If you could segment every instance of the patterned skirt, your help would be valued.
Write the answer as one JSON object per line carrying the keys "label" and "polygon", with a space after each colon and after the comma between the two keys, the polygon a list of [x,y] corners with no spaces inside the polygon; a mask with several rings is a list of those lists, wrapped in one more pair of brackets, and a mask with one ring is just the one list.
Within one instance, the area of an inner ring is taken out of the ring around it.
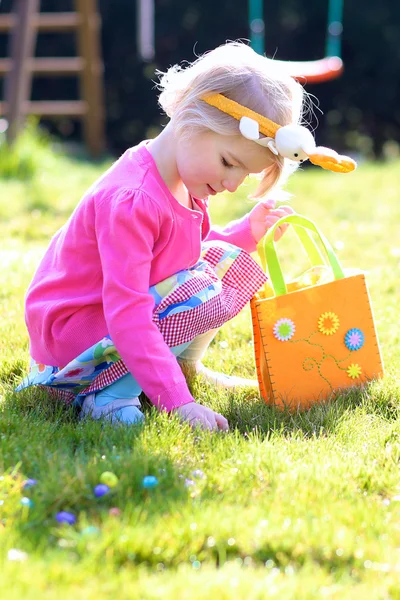
{"label": "patterned skirt", "polygon": [[[149,290],[155,301],[153,320],[162,334],[167,345],[172,348],[191,342],[195,337],[212,329],[218,328],[237,315],[240,311],[265,282],[267,278],[263,271],[247,252],[233,245],[220,241],[203,243],[201,258],[191,269],[181,271],[153,286]],[[106,336],[66,365],[46,365],[38,363],[32,358],[29,373],[16,390],[18,391],[34,385],[43,387],[53,395],[69,403],[76,401],[80,403],[85,395],[97,392],[112,384],[129,372],[110,336]]]}

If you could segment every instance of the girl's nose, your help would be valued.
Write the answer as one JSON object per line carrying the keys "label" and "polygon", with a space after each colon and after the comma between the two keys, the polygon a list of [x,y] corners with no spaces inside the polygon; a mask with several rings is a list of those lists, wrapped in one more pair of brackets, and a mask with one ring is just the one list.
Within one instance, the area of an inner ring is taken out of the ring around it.
{"label": "girl's nose", "polygon": [[223,188],[232,193],[235,192],[244,180],[246,176],[237,176],[235,177],[231,177],[228,179],[223,180],[222,182]]}

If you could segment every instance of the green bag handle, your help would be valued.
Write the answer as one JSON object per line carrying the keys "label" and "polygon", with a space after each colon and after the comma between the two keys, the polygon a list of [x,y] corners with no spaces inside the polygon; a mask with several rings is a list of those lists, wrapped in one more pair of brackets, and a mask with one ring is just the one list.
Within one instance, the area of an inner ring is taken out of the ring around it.
{"label": "green bag handle", "polygon": [[340,263],[330,243],[327,239],[313,222],[307,218],[301,215],[294,214],[281,218],[269,229],[267,233],[257,246],[263,268],[269,272],[270,280],[276,296],[285,295],[287,291],[281,268],[277,254],[274,241],[274,235],[277,228],[286,223],[292,224],[301,244],[304,248],[312,265],[317,265],[326,264],[324,259],[318,247],[308,232],[309,231],[316,233],[326,254],[328,262],[331,267],[335,280],[341,279],[345,277]]}

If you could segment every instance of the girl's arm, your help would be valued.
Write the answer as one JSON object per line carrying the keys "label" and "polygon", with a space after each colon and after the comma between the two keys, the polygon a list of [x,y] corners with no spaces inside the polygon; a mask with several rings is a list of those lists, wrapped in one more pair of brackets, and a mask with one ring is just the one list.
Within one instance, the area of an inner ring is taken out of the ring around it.
{"label": "girl's arm", "polygon": [[95,227],[103,275],[103,308],[109,334],[126,365],[152,403],[161,409],[169,411],[193,401],[184,376],[177,361],[166,344],[160,331],[152,320],[154,300],[149,292],[150,280],[150,271],[153,258],[153,249],[155,241],[159,235],[160,221],[157,205],[144,193],[130,190],[121,190],[98,200],[96,207],[96,216]]}
{"label": "girl's arm", "polygon": [[[239,219],[231,222],[224,228],[212,227],[205,241],[222,240],[231,243],[245,250],[250,253],[255,251],[257,244],[262,238],[271,226],[280,218],[294,212],[292,208],[288,206],[282,206],[275,209],[275,201],[270,199],[269,200],[261,201],[256,204],[251,211]],[[285,230],[284,226],[276,231],[275,240],[279,239]]]}
{"label": "girl's arm", "polygon": [[256,251],[256,243],[252,234],[249,219],[249,214],[246,214],[241,218],[231,222],[223,227],[213,225],[205,241],[221,240],[235,245],[250,253]]}

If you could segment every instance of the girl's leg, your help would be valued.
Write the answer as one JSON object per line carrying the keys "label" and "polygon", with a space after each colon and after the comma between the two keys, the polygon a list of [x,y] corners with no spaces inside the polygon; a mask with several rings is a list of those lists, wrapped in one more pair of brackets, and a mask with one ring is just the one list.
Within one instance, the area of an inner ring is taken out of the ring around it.
{"label": "girl's leg", "polygon": [[141,405],[138,397],[141,391],[135,380],[129,373],[114,383],[95,394],[91,394],[86,397],[82,405],[81,418],[90,417],[94,419],[105,418],[112,421],[118,421],[131,424],[141,422],[144,418],[144,414],[138,409]]}
{"label": "girl's leg", "polygon": [[209,383],[223,388],[252,387],[258,387],[258,381],[234,376],[230,376],[219,372],[213,371],[204,366],[201,361],[209,345],[218,331],[218,329],[214,329],[196,337],[188,346],[184,351],[179,354],[178,360],[185,374],[195,374],[200,375]]}
{"label": "girl's leg", "polygon": [[[105,418],[114,422],[120,422],[131,424],[140,422],[144,419],[144,415],[139,409],[140,405],[139,396],[142,390],[133,376],[128,373],[112,384],[95,394],[87,395],[83,402],[81,413],[81,418],[90,417],[94,419]],[[187,343],[170,349],[177,356],[190,344]]]}
{"label": "girl's leg", "polygon": [[[97,393],[86,396],[82,405],[81,418],[90,417],[94,419],[105,418],[112,421],[130,424],[141,422],[145,417],[139,409],[140,405],[139,396],[142,390],[133,376],[129,373]],[[227,388],[257,386],[257,381],[228,375],[213,371],[204,366],[201,361],[209,345],[218,331],[217,328],[196,337],[190,342],[171,348],[171,352],[177,357],[183,371],[187,376],[200,375],[209,383],[220,387]]]}

